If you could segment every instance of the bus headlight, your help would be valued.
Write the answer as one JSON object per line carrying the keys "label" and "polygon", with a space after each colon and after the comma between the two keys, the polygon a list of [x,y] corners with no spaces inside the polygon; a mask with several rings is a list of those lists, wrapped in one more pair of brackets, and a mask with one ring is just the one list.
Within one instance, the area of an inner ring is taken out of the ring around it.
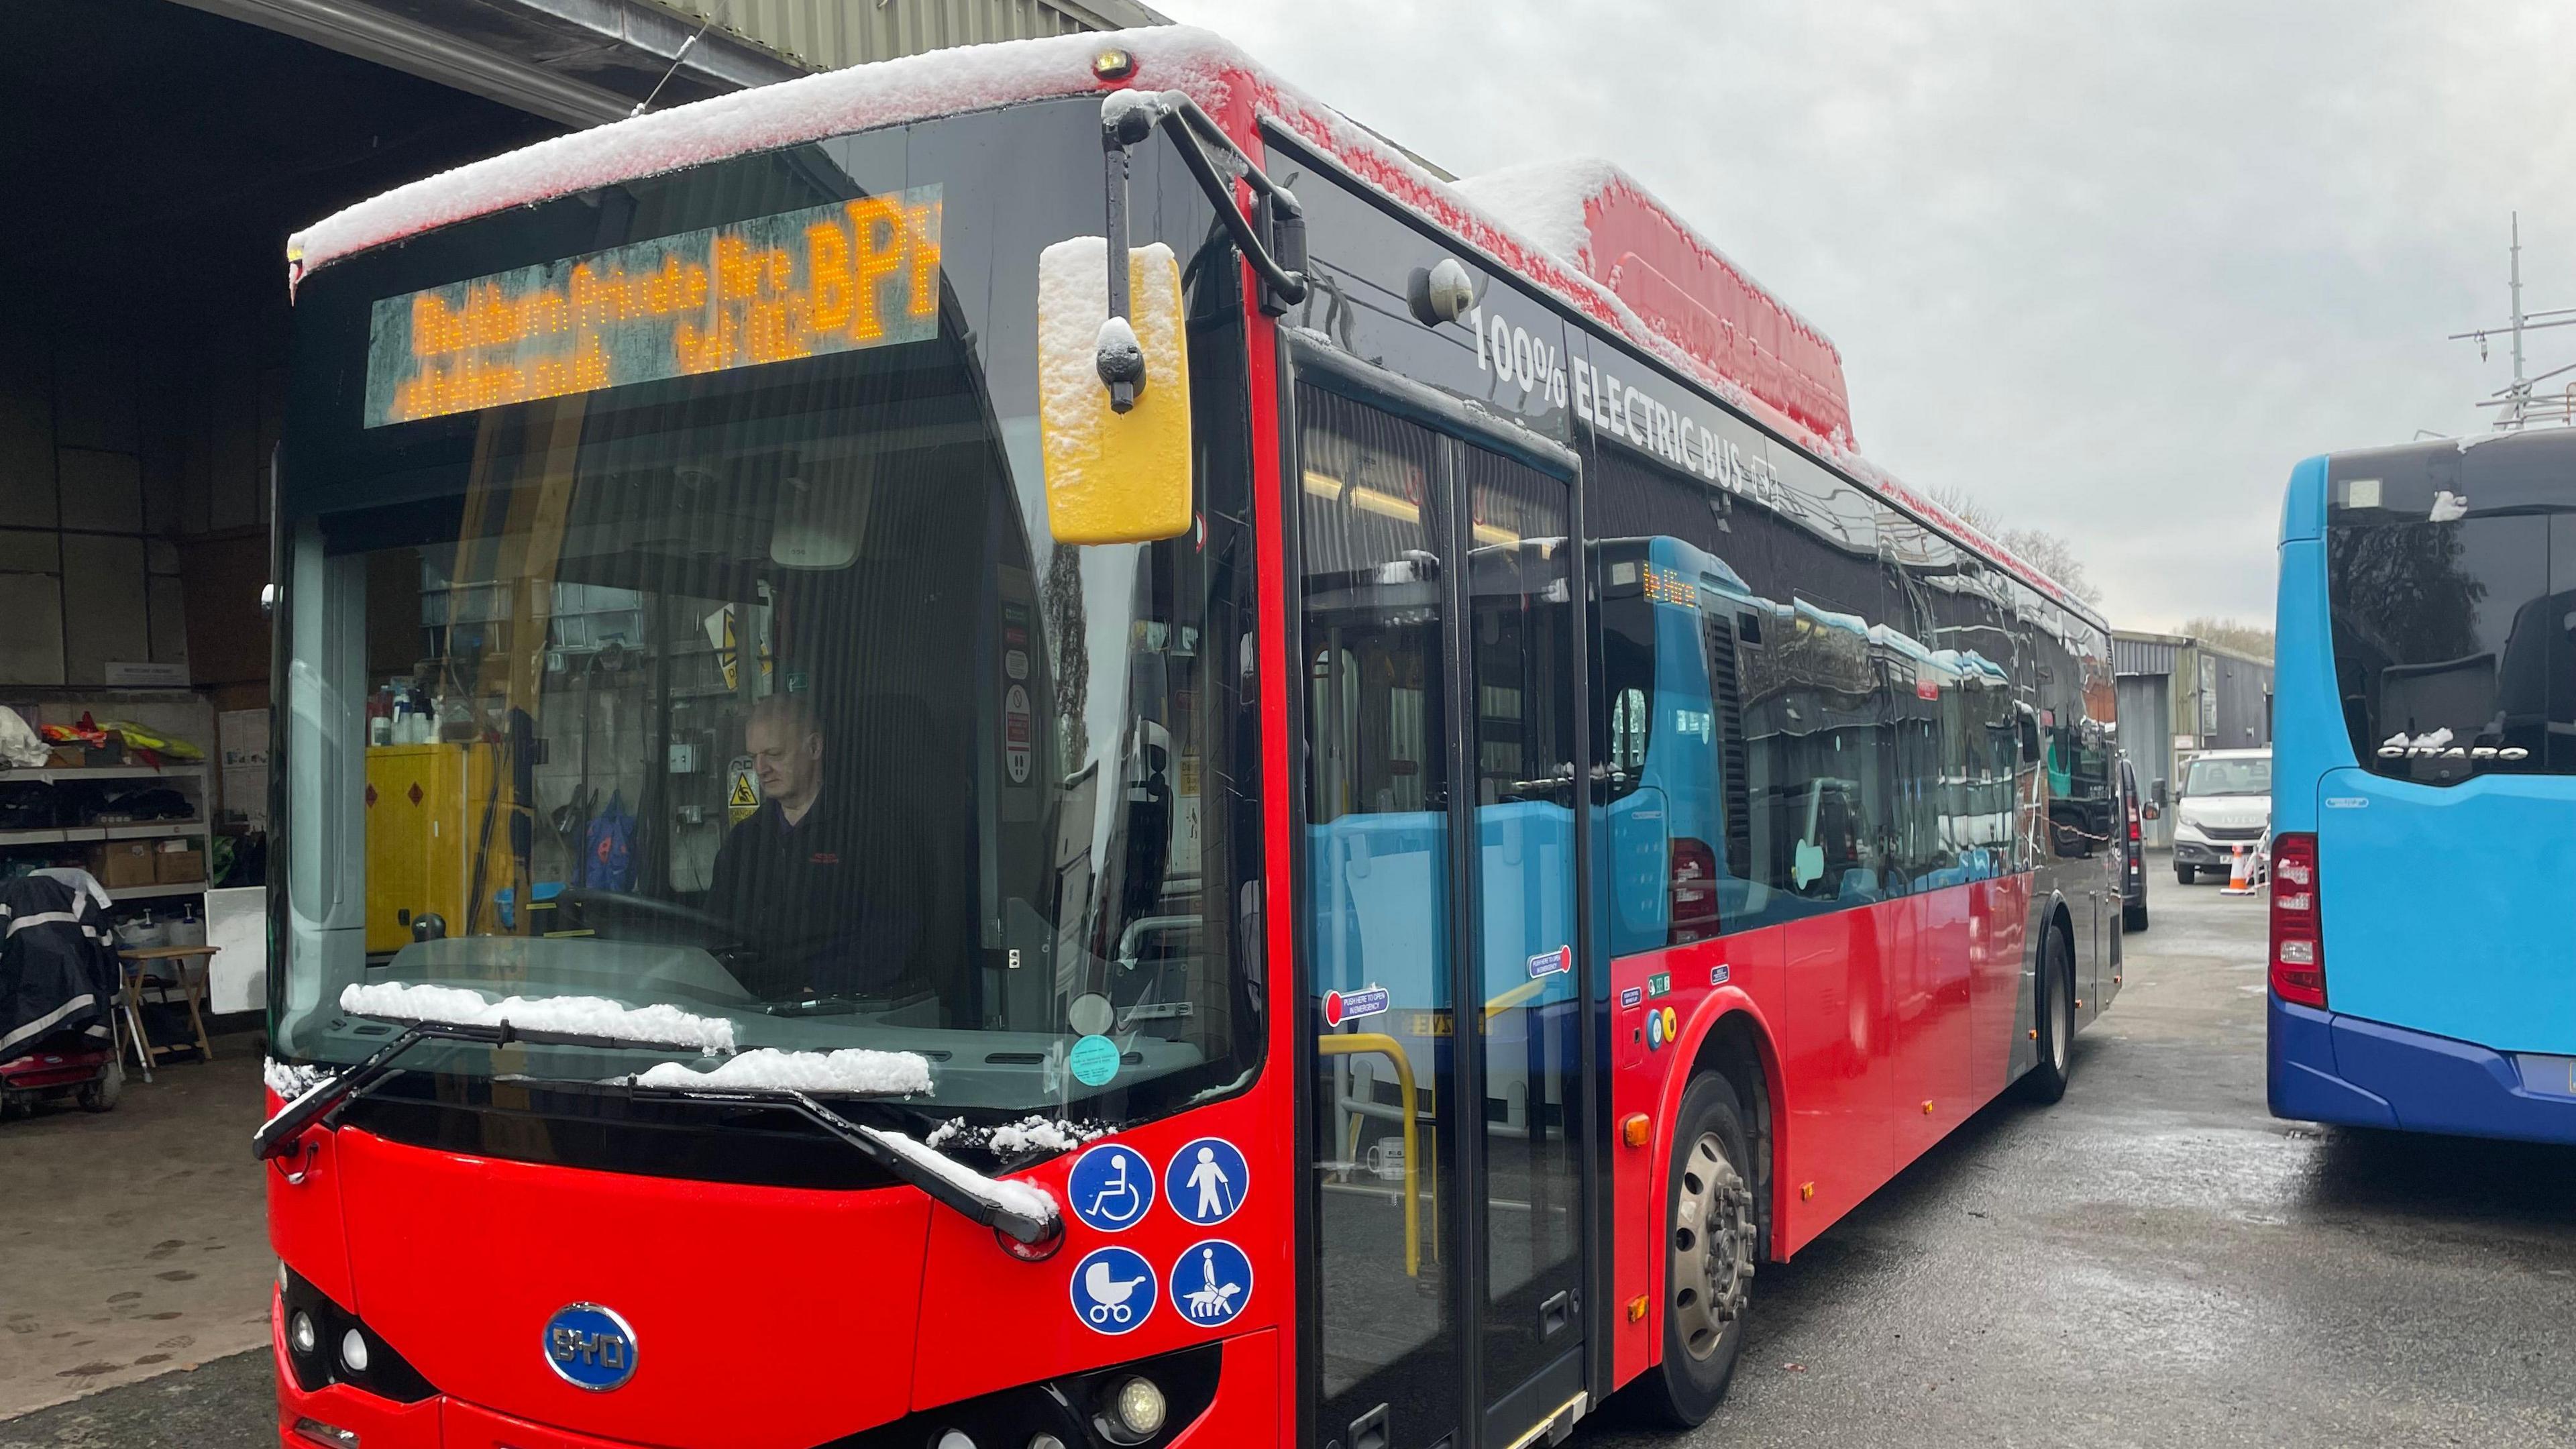
{"label": "bus headlight", "polygon": [[1128,1378],[1118,1385],[1110,1396],[1107,1415],[1112,1426],[1133,1442],[1149,1439],[1162,1428],[1166,1418],[1167,1406],[1163,1393],[1151,1380],[1139,1376]]}

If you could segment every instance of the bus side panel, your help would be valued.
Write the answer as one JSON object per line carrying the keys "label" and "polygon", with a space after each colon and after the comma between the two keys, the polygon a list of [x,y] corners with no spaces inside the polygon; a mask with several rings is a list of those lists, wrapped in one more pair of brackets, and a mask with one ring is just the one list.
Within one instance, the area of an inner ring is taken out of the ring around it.
{"label": "bus side panel", "polygon": [[1815,1150],[1797,1154],[1794,1174],[1780,1173],[1794,1209],[1777,1234],[1781,1256],[1796,1251],[1886,1181],[1907,1156],[1890,1125],[1895,1089],[1895,1055],[1889,1035],[1887,952],[1891,931],[1882,916],[1908,907],[1902,902],[1836,911],[1788,923],[1783,929],[1783,1006],[1776,1023],[1788,1097],[1778,1113],[1786,1136]]}
{"label": "bus side panel", "polygon": [[1972,1088],[1974,975],[1969,950],[1969,926],[1973,887],[1960,885],[1916,893],[1903,902],[1910,931],[1908,989],[1898,997],[1898,1023],[1903,1062],[1899,1120],[1912,1127],[1909,1157],[1927,1149],[1965,1119],[1981,1101]]}
{"label": "bus side panel", "polygon": [[[2308,537],[2283,543],[2280,552],[2280,577],[2276,616],[2276,700],[2275,765],[2270,817],[2276,832],[2312,832],[2318,828],[2316,786],[2329,770],[2356,765],[2341,710],[2330,645],[2324,544],[2312,528]],[[2302,476],[2312,467],[2322,474],[2322,462],[2302,466]]]}
{"label": "bus side panel", "polygon": [[1971,1094],[1979,1106],[1996,1098],[2018,1074],[2017,1067],[2036,1057],[2027,1051],[2024,994],[2025,921],[2027,917],[2029,876],[2016,874],[1971,884],[1968,929],[1972,982]]}

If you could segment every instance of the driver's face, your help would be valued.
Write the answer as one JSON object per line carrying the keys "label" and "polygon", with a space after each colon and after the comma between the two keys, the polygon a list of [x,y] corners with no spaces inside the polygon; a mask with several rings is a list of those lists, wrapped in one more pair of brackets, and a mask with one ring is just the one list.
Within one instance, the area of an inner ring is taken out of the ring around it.
{"label": "driver's face", "polygon": [[746,730],[746,743],[764,796],[791,802],[810,794],[819,779],[822,742],[818,733],[798,731],[792,723],[769,719],[755,719]]}

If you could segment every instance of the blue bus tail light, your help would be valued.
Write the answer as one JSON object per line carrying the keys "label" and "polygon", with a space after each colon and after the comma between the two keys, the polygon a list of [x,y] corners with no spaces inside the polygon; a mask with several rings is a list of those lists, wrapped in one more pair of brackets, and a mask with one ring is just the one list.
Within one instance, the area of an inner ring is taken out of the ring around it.
{"label": "blue bus tail light", "polygon": [[2271,883],[2269,980],[2272,992],[2284,1001],[2322,1009],[2327,1004],[2317,872],[2316,836],[2305,832],[2280,835],[2274,840]]}

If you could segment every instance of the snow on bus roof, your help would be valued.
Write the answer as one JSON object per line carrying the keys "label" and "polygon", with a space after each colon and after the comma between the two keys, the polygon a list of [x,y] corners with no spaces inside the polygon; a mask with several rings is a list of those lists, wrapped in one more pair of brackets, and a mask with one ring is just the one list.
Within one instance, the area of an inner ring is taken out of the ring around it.
{"label": "snow on bus roof", "polygon": [[[2061,606],[2098,625],[2102,621],[2059,585],[1935,502],[1862,458],[1852,440],[1838,354],[1823,333],[1758,284],[1618,167],[1596,161],[1454,183],[1436,176],[1387,141],[1267,72],[1231,42],[1198,27],[1167,26],[955,47],[757,87],[568,134],[410,183],[317,221],[289,239],[290,284],[338,260],[475,217],[742,155],[888,125],[1029,100],[1102,92],[1090,64],[1106,48],[1126,49],[1136,60],[1132,86],[1183,90],[1250,147],[1258,119],[1268,119],[1328,153],[1360,180],[1433,226],[1479,249],[1774,431],[1962,540]],[[1654,262],[1622,286],[1621,257],[1591,258],[1590,239],[1608,211],[1644,221]],[[1754,308],[1753,336],[1789,365],[1736,367],[1744,352],[1687,343],[1717,321],[1744,321],[1740,305]],[[1778,319],[1766,340],[1759,313]]]}

